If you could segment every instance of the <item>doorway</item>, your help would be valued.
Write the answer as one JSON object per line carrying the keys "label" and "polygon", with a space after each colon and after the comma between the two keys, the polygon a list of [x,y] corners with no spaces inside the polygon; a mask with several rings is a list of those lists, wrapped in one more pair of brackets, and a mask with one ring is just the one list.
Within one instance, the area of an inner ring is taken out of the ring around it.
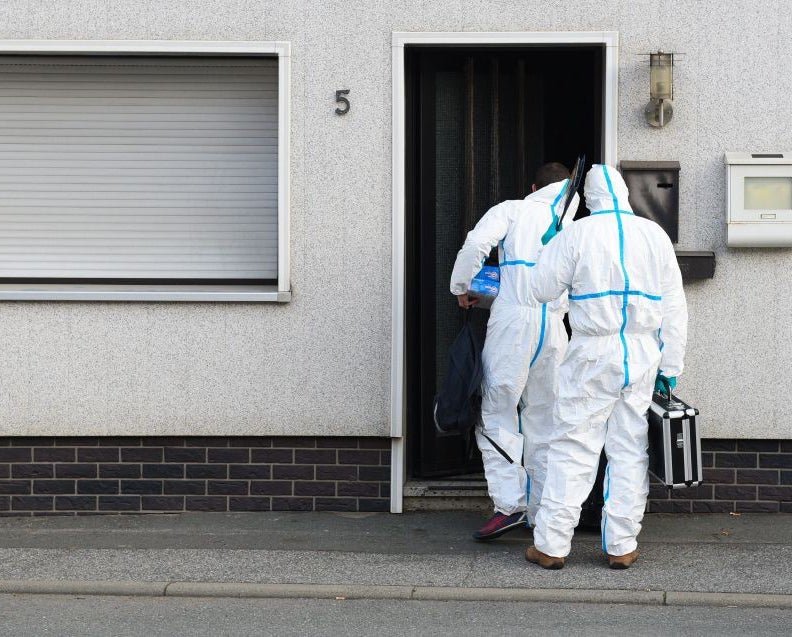
{"label": "doorway", "polygon": [[[437,434],[432,422],[432,402],[445,374],[447,350],[462,324],[462,314],[447,287],[454,260],[467,232],[490,207],[503,200],[522,198],[529,194],[534,172],[543,162],[560,161],[568,166],[584,151],[589,165],[605,160],[606,44],[596,43],[579,45],[471,47],[406,47],[404,53],[405,136],[404,159],[405,216],[404,421],[407,435],[406,466],[409,477],[457,476],[482,470],[475,443],[470,450],[461,436]],[[474,324],[483,337],[489,312],[473,309]],[[587,213],[581,204],[577,217]]]}

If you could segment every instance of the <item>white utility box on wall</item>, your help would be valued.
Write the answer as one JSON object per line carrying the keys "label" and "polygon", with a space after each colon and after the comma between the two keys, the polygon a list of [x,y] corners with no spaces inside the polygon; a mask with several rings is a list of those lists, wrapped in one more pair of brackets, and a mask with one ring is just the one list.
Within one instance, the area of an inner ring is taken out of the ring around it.
{"label": "white utility box on wall", "polygon": [[727,167],[727,216],[728,234],[727,245],[733,247],[792,247],[792,153],[749,153],[727,152],[725,156]]}

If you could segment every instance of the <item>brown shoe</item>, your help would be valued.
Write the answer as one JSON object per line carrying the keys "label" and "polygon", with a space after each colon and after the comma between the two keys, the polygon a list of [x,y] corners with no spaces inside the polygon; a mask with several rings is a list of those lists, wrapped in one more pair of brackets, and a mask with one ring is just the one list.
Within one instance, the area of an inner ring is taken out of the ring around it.
{"label": "brown shoe", "polygon": [[563,568],[566,559],[562,557],[554,557],[541,552],[533,546],[530,546],[525,553],[525,559],[530,562],[538,565],[545,569],[556,570]]}
{"label": "brown shoe", "polygon": [[615,556],[608,554],[607,558],[611,569],[616,569],[621,570],[629,568],[632,564],[636,562],[640,554],[637,549],[629,553],[621,556]]}

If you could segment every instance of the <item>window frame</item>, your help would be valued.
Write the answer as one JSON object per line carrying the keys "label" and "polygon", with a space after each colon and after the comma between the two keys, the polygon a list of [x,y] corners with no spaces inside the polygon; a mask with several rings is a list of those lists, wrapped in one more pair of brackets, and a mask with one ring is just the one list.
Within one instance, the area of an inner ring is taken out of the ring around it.
{"label": "window frame", "polygon": [[287,302],[291,300],[290,270],[290,74],[291,44],[286,41],[167,41],[111,40],[101,41],[79,40],[0,40],[0,55],[24,54],[29,55],[173,55],[201,57],[215,55],[254,57],[276,57],[278,61],[278,276],[276,285],[219,285],[186,283],[181,285],[149,283],[140,285],[105,283],[9,283],[0,280],[0,300],[73,301],[170,301]]}

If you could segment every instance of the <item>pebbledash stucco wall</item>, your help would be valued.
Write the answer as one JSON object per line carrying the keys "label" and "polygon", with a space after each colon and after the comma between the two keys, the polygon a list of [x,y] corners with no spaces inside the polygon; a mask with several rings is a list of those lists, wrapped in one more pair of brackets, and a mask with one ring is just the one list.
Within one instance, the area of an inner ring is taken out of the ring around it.
{"label": "pebbledash stucco wall", "polygon": [[[292,43],[291,214],[292,302],[286,305],[0,302],[0,435],[370,435],[389,435],[391,300],[391,37],[392,31],[618,31],[620,36],[619,159],[676,159],[682,164],[680,249],[716,251],[716,278],[686,286],[691,315],[689,354],[679,393],[702,410],[705,437],[789,438],[786,411],[792,355],[791,297],[792,252],[785,250],[731,250],[726,248],[724,151],[792,150],[792,72],[792,19],[783,0],[539,0],[521,1],[395,0],[366,2],[325,0],[6,0],[0,4],[0,39],[286,40]],[[663,131],[644,126],[642,112],[648,93],[648,61],[639,55],[658,48],[687,54],[676,62],[675,120]],[[349,87],[352,110],[345,118],[334,115],[334,91]]]}

